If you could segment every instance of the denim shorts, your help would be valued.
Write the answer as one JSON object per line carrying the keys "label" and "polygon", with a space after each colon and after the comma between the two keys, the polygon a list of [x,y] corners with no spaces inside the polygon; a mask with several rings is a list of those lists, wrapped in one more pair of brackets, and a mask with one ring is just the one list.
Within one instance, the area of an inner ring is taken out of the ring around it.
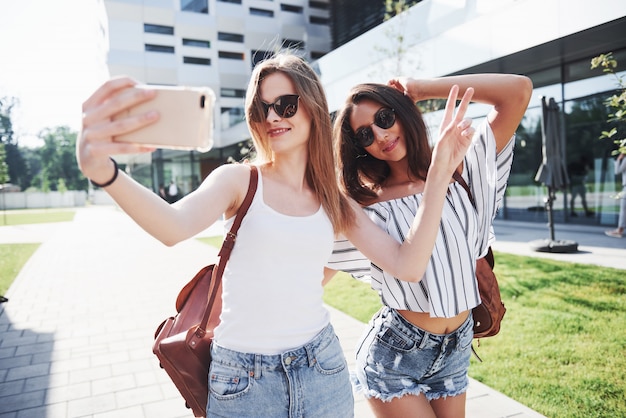
{"label": "denim shorts", "polygon": [[436,334],[430,333],[412,324],[394,310],[385,306],[370,320],[370,327],[358,343],[355,373],[351,376],[356,390],[368,398],[376,398],[386,402],[409,394],[417,395],[423,393],[428,400],[460,395],[466,391],[469,383],[468,376],[473,335],[473,321],[471,313],[465,322],[456,330],[448,334]]}
{"label": "denim shorts", "polygon": [[207,408],[207,417],[241,418],[246,417],[279,417],[284,418],[307,417],[354,417],[354,401],[347,363],[338,339],[330,323],[311,341],[302,347],[276,355],[263,355],[237,352],[212,344],[212,360],[209,373],[209,396]]}

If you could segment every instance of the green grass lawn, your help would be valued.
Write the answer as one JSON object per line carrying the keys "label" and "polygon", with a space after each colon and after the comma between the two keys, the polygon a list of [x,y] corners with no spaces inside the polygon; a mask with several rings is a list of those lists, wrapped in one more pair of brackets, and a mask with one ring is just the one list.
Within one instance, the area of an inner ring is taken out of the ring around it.
{"label": "green grass lawn", "polygon": [[351,276],[343,272],[338,272],[329,283],[325,286],[324,297],[324,302],[329,305],[338,309],[352,317],[357,319],[365,323],[379,310],[382,305],[378,294],[370,288],[369,284],[356,280]]}
{"label": "green grass lawn", "polygon": [[[499,335],[480,340],[480,346],[475,348],[484,362],[480,363],[473,356],[470,368],[470,376],[550,418],[626,417],[626,272],[622,270],[500,253],[496,253],[496,272],[507,311]],[[367,284],[358,281],[340,272],[325,288],[324,300],[328,304],[365,323],[380,307],[379,298]],[[215,246],[221,245],[221,236],[212,240]]]}
{"label": "green grass lawn", "polygon": [[469,373],[472,377],[551,418],[592,417],[625,417],[626,411],[626,272],[622,270],[497,253],[496,258],[496,271],[507,312],[503,320],[501,331],[497,336],[482,340],[478,351],[484,361],[482,365],[473,358]]}
{"label": "green grass lawn", "polygon": [[0,244],[0,295],[5,295],[8,289],[26,262],[40,245],[41,244]]}
{"label": "green grass lawn", "polygon": [[[23,266],[40,244],[0,244],[0,295],[4,295],[12,283]],[[73,220],[75,213],[74,209],[31,209],[27,210],[9,210],[0,212],[0,226],[43,223],[60,222],[65,222]]]}
{"label": "green grass lawn", "polygon": [[12,210],[2,211],[0,214],[0,226],[30,224],[73,221],[75,210],[71,209],[41,209],[39,210]]}
{"label": "green grass lawn", "polygon": [[216,236],[212,237],[203,237],[197,238],[198,240],[210,245],[220,249],[223,241],[223,237],[219,236]]}

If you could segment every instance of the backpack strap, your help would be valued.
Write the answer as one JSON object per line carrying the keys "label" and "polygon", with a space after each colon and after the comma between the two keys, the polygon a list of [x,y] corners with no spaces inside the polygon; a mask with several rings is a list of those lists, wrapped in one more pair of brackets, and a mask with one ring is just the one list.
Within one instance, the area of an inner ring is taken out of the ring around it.
{"label": "backpack strap", "polygon": [[469,186],[460,173],[456,170],[455,170],[453,174],[453,178],[465,189],[473,206],[476,207],[476,204],[470,189]]}
{"label": "backpack strap", "polygon": [[[453,178],[464,188],[467,193],[472,204],[476,209],[476,203],[474,199],[469,186],[460,173],[456,169],[453,174]],[[487,253],[484,258],[488,261],[489,265],[493,268],[495,264],[493,253],[490,246]]]}
{"label": "backpack strap", "polygon": [[226,235],[219,253],[219,261],[217,265],[213,270],[213,277],[211,290],[209,294],[208,301],[203,318],[199,326],[199,333],[205,332],[211,312],[211,308],[221,288],[221,280],[225,267],[235,243],[236,238],[239,227],[251,204],[257,189],[258,181],[258,173],[256,165],[250,165],[250,179],[247,193],[240,207],[237,212],[234,222],[230,230]]}

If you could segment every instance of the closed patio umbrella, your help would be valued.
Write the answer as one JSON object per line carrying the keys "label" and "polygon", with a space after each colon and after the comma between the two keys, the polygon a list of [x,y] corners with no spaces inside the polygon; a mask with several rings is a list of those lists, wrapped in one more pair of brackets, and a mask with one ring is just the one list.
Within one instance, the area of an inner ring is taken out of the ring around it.
{"label": "closed patio umbrella", "polygon": [[553,205],[557,191],[565,189],[569,184],[569,179],[565,162],[565,147],[564,140],[560,126],[560,112],[559,107],[553,98],[547,99],[544,95],[541,99],[542,107],[541,129],[542,133],[542,163],[535,176],[535,180],[544,184],[548,190],[548,194],[545,200],[545,205],[548,216],[548,223],[550,234],[550,238],[546,240],[537,240],[530,243],[535,251],[552,252],[577,252],[578,243],[571,241],[559,241],[555,240],[554,232]]}
{"label": "closed patio umbrella", "polygon": [[559,125],[560,111],[553,97],[546,102],[546,97],[541,97],[542,105],[542,118],[541,122],[542,136],[542,154],[543,158],[542,163],[537,172],[534,180],[543,183],[545,186],[554,191],[565,189],[569,184],[569,179],[565,162],[564,142]]}

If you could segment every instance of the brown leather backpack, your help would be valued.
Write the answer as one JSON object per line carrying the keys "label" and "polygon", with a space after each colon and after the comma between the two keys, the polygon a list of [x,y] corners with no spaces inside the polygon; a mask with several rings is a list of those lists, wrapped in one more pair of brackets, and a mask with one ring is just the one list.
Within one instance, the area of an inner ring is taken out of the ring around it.
{"label": "brown leather backpack", "polygon": [[476,273],[480,297],[481,295],[481,304],[472,309],[472,313],[474,320],[474,338],[481,338],[493,336],[499,332],[502,319],[505,315],[506,309],[501,299],[501,295],[497,279],[493,271],[494,259],[492,251],[490,247],[486,256],[477,260],[476,267]]}

